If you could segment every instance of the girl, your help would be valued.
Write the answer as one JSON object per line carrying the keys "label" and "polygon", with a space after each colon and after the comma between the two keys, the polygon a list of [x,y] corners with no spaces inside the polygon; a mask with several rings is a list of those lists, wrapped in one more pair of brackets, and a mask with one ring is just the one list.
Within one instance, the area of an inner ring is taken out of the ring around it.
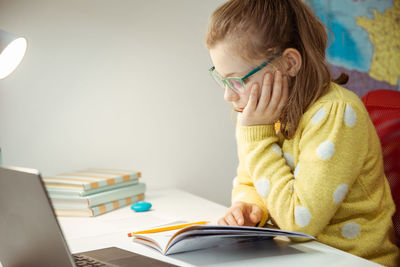
{"label": "girl", "polygon": [[389,186],[384,174],[380,143],[374,127],[363,104],[357,96],[339,85],[347,80],[346,74],[333,81],[325,61],[327,36],[324,26],[301,0],[231,0],[219,7],[212,15],[206,41],[214,66],[209,70],[212,76],[224,90],[224,97],[239,113],[236,134],[239,163],[232,193],[232,205],[218,224],[230,225],[264,226],[268,219],[280,229],[303,232],[314,236],[321,242],[387,266],[395,266],[399,258],[399,251],[395,244],[391,218],[395,210]]}

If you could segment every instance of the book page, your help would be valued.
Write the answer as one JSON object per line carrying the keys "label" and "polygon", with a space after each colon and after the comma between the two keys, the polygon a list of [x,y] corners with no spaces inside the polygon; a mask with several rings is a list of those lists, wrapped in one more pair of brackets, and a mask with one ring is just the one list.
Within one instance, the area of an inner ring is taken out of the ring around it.
{"label": "book page", "polygon": [[168,244],[171,239],[179,229],[177,230],[165,231],[156,233],[142,234],[135,234],[134,237],[134,242],[141,242],[141,239],[148,240],[151,242],[155,243],[160,249],[163,254],[165,254]]}
{"label": "book page", "polygon": [[220,229],[222,230],[208,229],[200,229],[198,230],[192,230],[181,233],[175,236],[169,245],[169,247],[173,246],[177,243],[189,237],[197,236],[198,237],[205,236],[209,236],[211,235],[217,237],[248,237],[246,238],[269,237],[281,236],[292,237],[305,237],[303,234],[294,232],[288,233],[283,232],[267,231],[248,231],[244,230],[236,231],[228,230]]}
{"label": "book page", "polygon": [[168,255],[178,253],[186,252],[195,250],[206,249],[214,247],[223,246],[228,246],[239,243],[252,241],[259,240],[265,240],[272,239],[272,237],[256,237],[252,236],[250,237],[246,236],[228,235],[220,236],[222,235],[211,235],[201,236],[195,235],[193,236],[188,236],[180,241],[175,243],[167,249],[165,255]]}
{"label": "book page", "polygon": [[206,225],[194,225],[178,230],[166,231],[157,233],[145,234],[134,234],[135,238],[144,239],[157,244],[165,255],[201,249],[208,248],[226,243],[231,244],[236,242],[240,242],[244,240],[264,240],[271,239],[276,236],[297,237],[315,239],[315,238],[306,234],[298,232],[293,232],[276,229],[258,227],[236,226]]}
{"label": "book page", "polygon": [[302,233],[296,232],[285,231],[277,229],[257,227],[237,226],[208,225],[198,225],[194,226],[187,227],[177,232],[171,241],[169,245],[170,247],[174,245],[184,239],[188,236],[203,236],[207,235],[224,236],[259,237],[263,236],[268,237],[280,236],[295,237],[302,237],[314,239],[314,238],[308,235]]}

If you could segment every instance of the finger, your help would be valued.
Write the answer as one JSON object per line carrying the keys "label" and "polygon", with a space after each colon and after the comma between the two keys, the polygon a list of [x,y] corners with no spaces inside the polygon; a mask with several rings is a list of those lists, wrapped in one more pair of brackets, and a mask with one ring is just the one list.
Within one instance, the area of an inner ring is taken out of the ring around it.
{"label": "finger", "polygon": [[244,207],[244,211],[243,212],[245,219],[245,225],[247,226],[251,226],[253,225],[251,217],[252,211],[252,206],[254,205],[250,204],[246,204]]}
{"label": "finger", "polygon": [[235,219],[232,214],[233,213],[230,213],[225,216],[225,220],[228,224],[229,225],[238,225]]}
{"label": "finger", "polygon": [[257,223],[262,219],[263,212],[258,206],[254,205],[253,204],[251,215],[250,213],[250,218],[252,222],[256,224]]}
{"label": "finger", "polygon": [[249,99],[247,104],[245,108],[247,110],[253,111],[255,110],[257,106],[258,90],[258,84],[256,83],[254,83],[251,88],[251,91]]}
{"label": "finger", "polygon": [[224,217],[223,217],[219,219],[217,223],[219,225],[228,225],[228,224],[225,219]]}
{"label": "finger", "polygon": [[244,219],[242,211],[240,208],[237,208],[233,210],[232,213],[238,225],[243,225],[244,223]]}
{"label": "finger", "polygon": [[288,79],[289,79],[287,75],[284,75],[282,79],[283,79],[283,82],[282,95],[281,99],[278,105],[278,109],[280,113],[279,112],[279,115],[285,106],[287,102],[289,96]]}
{"label": "finger", "polygon": [[270,111],[274,111],[276,110],[278,105],[280,102],[282,91],[282,74],[280,71],[276,71],[274,77],[272,94],[271,99],[269,103],[268,108]]}
{"label": "finger", "polygon": [[263,82],[262,84],[261,95],[258,104],[257,109],[260,110],[265,110],[265,109],[268,104],[270,100],[272,88],[272,81],[273,81],[271,72],[270,74],[268,71],[264,76]]}

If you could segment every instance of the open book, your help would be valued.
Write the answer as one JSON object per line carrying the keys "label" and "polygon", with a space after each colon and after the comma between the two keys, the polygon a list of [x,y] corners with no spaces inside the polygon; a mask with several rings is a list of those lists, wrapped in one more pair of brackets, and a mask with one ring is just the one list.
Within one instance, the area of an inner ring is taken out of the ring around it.
{"label": "open book", "polygon": [[304,233],[285,231],[277,229],[256,227],[240,226],[205,225],[196,225],[194,226],[189,226],[182,229],[153,233],[141,234],[133,234],[133,242],[144,244],[153,248],[166,255],[201,249],[208,248],[224,244],[224,245],[236,242],[249,240],[271,239],[276,236],[297,237],[315,239],[315,238]]}

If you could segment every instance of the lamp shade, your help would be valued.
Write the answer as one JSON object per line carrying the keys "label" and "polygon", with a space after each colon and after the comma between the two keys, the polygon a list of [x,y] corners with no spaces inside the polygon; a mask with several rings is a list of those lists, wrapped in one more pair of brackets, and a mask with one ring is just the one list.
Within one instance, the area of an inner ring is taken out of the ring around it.
{"label": "lamp shade", "polygon": [[27,46],[27,42],[25,38],[15,36],[12,34],[7,32],[0,29],[0,80],[6,77],[15,70],[22,60],[25,54]]}

